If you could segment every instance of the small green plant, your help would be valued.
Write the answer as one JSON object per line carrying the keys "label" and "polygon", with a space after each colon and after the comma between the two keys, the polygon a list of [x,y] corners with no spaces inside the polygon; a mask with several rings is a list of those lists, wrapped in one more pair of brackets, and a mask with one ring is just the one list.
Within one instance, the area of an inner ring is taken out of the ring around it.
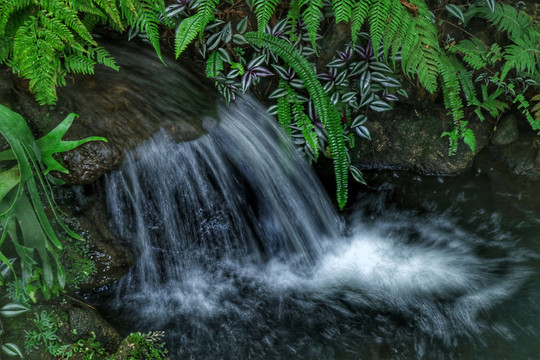
{"label": "small green plant", "polygon": [[77,355],[79,355],[82,360],[92,360],[111,359],[110,355],[107,353],[100,342],[96,340],[96,336],[93,332],[88,338],[81,339],[73,344],[63,345],[58,348],[55,355],[60,359],[65,360],[69,359]]}
{"label": "small green plant", "polygon": [[[23,117],[0,104],[0,132],[8,142],[11,148],[0,153],[0,160],[5,162],[7,170],[0,171],[0,261],[13,271],[16,281],[22,281],[22,290],[33,280],[39,279],[40,289],[46,297],[58,293],[65,286],[65,272],[60,260],[59,253],[63,247],[46,214],[42,199],[41,192],[58,225],[70,236],[76,239],[82,239],[67,227],[60,217],[52,195],[51,182],[56,180],[49,175],[51,171],[68,172],[52,155],[70,150],[89,141],[106,140],[99,137],[91,137],[76,141],[63,141],[62,138],[69,128],[75,117],[72,113],[54,129],[40,139],[35,140]],[[2,252],[2,245],[6,237],[10,239],[17,255],[20,269],[20,279],[13,263]],[[36,251],[40,261],[35,258]]]}
{"label": "small green plant", "polygon": [[60,347],[59,338],[56,334],[58,330],[58,320],[54,314],[44,310],[40,313],[36,313],[33,320],[36,330],[25,331],[25,349],[27,353],[37,349],[42,346],[52,355],[56,357],[57,352]]}
{"label": "small green plant", "polygon": [[[125,339],[125,346],[120,357],[123,359],[157,360],[162,360],[169,359],[167,356],[167,350],[164,348],[165,344],[161,341],[165,333],[161,331],[157,331],[153,332],[143,333],[140,332],[132,333]],[[118,357],[121,354],[117,354]]]}

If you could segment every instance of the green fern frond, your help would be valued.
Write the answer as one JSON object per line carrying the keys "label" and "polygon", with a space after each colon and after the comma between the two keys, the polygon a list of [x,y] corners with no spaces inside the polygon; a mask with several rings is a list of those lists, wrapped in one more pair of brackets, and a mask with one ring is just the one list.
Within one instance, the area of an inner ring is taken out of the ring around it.
{"label": "green fern frond", "polygon": [[335,18],[337,23],[342,22],[348,22],[352,18],[354,5],[356,5],[354,0],[332,0],[332,6],[334,13]]}
{"label": "green fern frond", "polygon": [[[96,5],[102,9],[105,14],[107,14],[108,18],[111,20],[112,24],[120,30],[124,30],[124,24],[123,24],[119,10],[116,5],[116,0],[93,0],[94,5]],[[93,6],[86,6],[91,8]],[[82,9],[76,9],[80,11]],[[92,13],[96,14],[93,11]],[[76,3],[78,2],[73,2]]]}
{"label": "green fern frond", "polygon": [[[540,135],[540,118],[538,112],[535,114],[538,116],[533,117],[529,111],[528,108],[529,108],[529,104],[528,102],[522,94],[517,94],[514,100],[514,103],[518,103],[518,110],[521,110],[522,114],[525,115],[526,118],[530,124],[533,130],[538,131]],[[537,97],[540,101],[540,96],[536,96]]]}
{"label": "green fern frond", "polygon": [[89,55],[91,59],[95,59],[97,63],[104,65],[114,70],[118,71],[119,67],[110,53],[104,48],[100,46],[97,47],[89,49],[88,54]]}
{"label": "green fern frond", "polygon": [[[406,12],[407,12],[403,6],[392,6],[389,16],[389,21],[386,26],[383,32],[383,53],[386,59],[388,57],[388,53],[391,46],[397,44],[401,43],[403,37],[406,33],[407,27],[408,27],[406,22],[407,16]],[[395,58],[395,54],[399,50],[399,46],[394,46],[394,54],[391,58]]]}
{"label": "green fern frond", "polygon": [[120,0],[119,2],[119,6],[121,13],[124,18],[129,19],[133,14],[137,14],[137,10],[136,8],[133,0]]}
{"label": "green fern frond", "polygon": [[323,0],[303,0],[303,2],[306,7],[302,14],[302,18],[307,27],[308,33],[313,49],[317,49],[316,43],[316,39],[319,25],[321,21],[322,15],[321,8],[322,10]]}
{"label": "green fern frond", "polygon": [[288,11],[287,16],[288,21],[291,26],[290,34],[290,38],[293,42],[297,40],[296,37],[297,26],[301,16],[301,0],[291,0]]}
{"label": "green fern frond", "polygon": [[88,75],[94,73],[94,67],[96,62],[89,58],[85,56],[77,54],[72,54],[64,57],[64,63],[65,67],[68,72]]}
{"label": "green fern frond", "polygon": [[499,100],[499,97],[504,94],[505,91],[503,87],[499,87],[489,95],[487,85],[481,84],[481,90],[482,100],[478,102],[475,112],[481,121],[485,119],[482,113],[482,109],[483,110],[487,111],[492,117],[496,117],[500,114],[505,110],[508,109],[508,105],[506,103]]}
{"label": "green fern frond", "polygon": [[13,58],[10,64],[15,65],[14,69],[20,77],[30,80],[29,85],[31,91],[36,94],[36,99],[40,104],[53,103],[56,101],[56,85],[62,81],[60,69],[60,61],[53,46],[43,38],[39,38],[38,23],[38,17],[31,16],[18,30],[14,37],[13,50]]}
{"label": "green fern frond", "polygon": [[[187,47],[197,36],[204,22],[201,13],[196,14],[183,20],[177,29],[175,37],[175,55],[177,59],[180,55]],[[206,26],[206,24],[203,25]]]}
{"label": "green fern frond", "polygon": [[441,50],[438,43],[438,38],[436,29],[431,19],[426,5],[419,1],[414,1],[418,6],[418,17],[413,16],[407,12],[405,14],[409,23],[407,33],[403,34],[403,38],[401,44],[397,43],[395,46],[401,45],[402,65],[403,71],[410,76],[416,74],[421,84],[430,92],[434,92],[437,87],[437,80],[439,72],[439,59],[441,55]]}
{"label": "green fern frond", "polygon": [[200,33],[205,29],[207,25],[214,17],[214,11],[220,0],[201,0],[198,4],[198,10],[196,14],[183,20],[178,28],[177,27],[175,38],[175,55],[177,59],[180,55],[197,36]]}
{"label": "green fern frond", "polygon": [[315,128],[309,117],[305,112],[304,106],[296,100],[293,104],[293,110],[295,119],[297,124],[300,128],[307,145],[310,147],[313,152],[315,159],[318,158],[318,136],[316,132],[315,133]]}
{"label": "green fern frond", "polygon": [[219,3],[219,0],[200,0],[198,3],[197,10],[198,8],[198,13],[201,13],[202,19],[204,23],[204,27],[202,27],[200,31],[202,31],[211,20],[214,19],[214,11]]}
{"label": "green fern frond", "polygon": [[291,137],[292,132],[291,128],[292,120],[291,104],[290,104],[288,95],[278,98],[277,102],[278,108],[278,121],[282,129]]}
{"label": "green fern frond", "polygon": [[540,40],[538,34],[531,30],[529,33],[511,37],[515,44],[510,45],[505,48],[505,53],[504,57],[506,62],[501,73],[501,80],[503,80],[510,69],[514,68],[519,72],[524,72],[529,74],[540,73],[540,64],[538,59],[540,58]]}
{"label": "green fern frond", "polygon": [[159,32],[159,28],[160,22],[158,18],[159,14],[164,13],[164,5],[163,0],[138,0],[135,4],[137,12],[137,18],[135,23],[129,23],[129,25],[134,26],[144,32],[151,43],[161,61],[164,62],[161,53],[159,41],[160,37]]}
{"label": "green fern frond", "polygon": [[498,3],[492,13],[486,6],[479,7],[479,15],[485,18],[498,28],[498,30],[507,32],[510,36],[519,36],[520,34],[527,33],[532,27],[532,17],[526,13],[518,10],[514,7],[510,5],[502,3]]}
{"label": "green fern frond", "polygon": [[461,64],[458,65],[462,68],[458,70],[457,75],[466,100],[468,105],[475,105],[479,103],[477,96],[475,87],[472,80],[472,75],[473,75],[471,71],[467,71]]}
{"label": "green fern frond", "polygon": [[314,106],[327,132],[331,155],[334,161],[334,171],[336,179],[337,193],[337,201],[340,208],[345,206],[347,199],[347,192],[349,163],[348,154],[345,141],[344,131],[341,122],[341,117],[331,102],[318,79],[311,65],[303,55],[289,43],[282,39],[267,34],[263,34],[260,40],[257,32],[249,32],[244,35],[247,42],[256,45],[269,49],[284,60],[298,75],[303,82],[310,95],[313,100]]}
{"label": "green fern frond", "polygon": [[460,120],[464,118],[463,104],[460,95],[461,89],[458,76],[459,71],[463,69],[455,57],[442,54],[439,59],[439,64],[442,81],[443,100],[446,108],[451,111],[452,117],[455,125],[458,126]]}
{"label": "green fern frond", "polygon": [[219,72],[223,70],[224,69],[223,65],[223,61],[221,57],[218,52],[212,52],[209,56],[209,57],[206,63],[206,77],[210,78],[214,78],[218,76]]}
{"label": "green fern frond", "polygon": [[378,51],[379,46],[391,12],[392,7],[396,7],[400,6],[393,1],[387,0],[380,0],[374,2],[371,7],[368,15],[369,19],[370,30],[370,34],[375,51]]}
{"label": "green fern frond", "polygon": [[257,18],[258,30],[260,36],[264,32],[265,28],[268,24],[270,19],[274,13],[275,9],[279,2],[279,0],[254,0],[254,11]]}
{"label": "green fern frond", "polygon": [[483,42],[475,38],[470,39],[466,39],[458,43],[453,46],[449,47],[449,52],[454,53],[459,53],[463,55],[463,60],[471,67],[476,70],[483,68],[487,65],[487,57],[490,52],[490,48],[486,46]]}
{"label": "green fern frond", "polygon": [[352,11],[351,24],[351,34],[353,43],[356,43],[358,36],[361,31],[363,25],[368,16],[372,2],[378,0],[357,0],[354,6]]}
{"label": "green fern frond", "polygon": [[4,33],[11,16],[14,12],[18,10],[26,7],[30,5],[32,1],[30,0],[2,0],[0,3],[0,34]]}
{"label": "green fern frond", "polygon": [[87,42],[93,45],[98,45],[92,37],[88,30],[78,17],[78,12],[71,8],[68,4],[61,0],[41,0],[43,6],[46,10],[50,12],[57,18],[64,23],[83,39]]}

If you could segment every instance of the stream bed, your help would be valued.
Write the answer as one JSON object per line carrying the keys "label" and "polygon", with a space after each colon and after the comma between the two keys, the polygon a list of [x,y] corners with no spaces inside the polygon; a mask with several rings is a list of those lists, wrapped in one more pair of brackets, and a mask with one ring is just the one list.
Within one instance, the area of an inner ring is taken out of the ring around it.
{"label": "stream bed", "polygon": [[127,330],[164,330],[171,359],[532,359],[540,358],[539,255],[540,216],[535,198],[526,194],[493,192],[486,174],[476,172],[455,178],[423,177],[396,172],[369,174],[369,186],[351,190],[348,207],[338,215],[315,175],[257,103],[249,98],[221,111],[221,123],[208,129],[208,134],[190,142],[177,144],[162,132],[128,155],[122,169],[108,176],[105,183],[111,226],[120,237],[130,242],[139,259],[128,275],[92,297],[113,324]]}

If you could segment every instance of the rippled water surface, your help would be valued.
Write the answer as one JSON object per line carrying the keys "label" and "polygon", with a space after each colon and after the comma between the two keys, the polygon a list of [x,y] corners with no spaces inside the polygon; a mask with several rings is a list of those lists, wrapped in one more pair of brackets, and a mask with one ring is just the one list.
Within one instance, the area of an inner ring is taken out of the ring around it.
{"label": "rippled water surface", "polygon": [[177,145],[162,132],[129,156],[122,169],[107,178],[107,193],[112,225],[120,236],[131,242],[140,259],[130,273],[102,295],[104,309],[115,313],[113,320],[129,329],[165,330],[172,359],[540,359],[538,336],[540,329],[538,266],[540,219],[535,201],[526,194],[509,194],[492,191],[485,175],[476,174],[458,179],[422,178],[396,173],[372,175],[369,188],[352,191],[350,207],[338,215],[314,175],[253,101],[249,100],[222,111],[222,122],[199,140]]}

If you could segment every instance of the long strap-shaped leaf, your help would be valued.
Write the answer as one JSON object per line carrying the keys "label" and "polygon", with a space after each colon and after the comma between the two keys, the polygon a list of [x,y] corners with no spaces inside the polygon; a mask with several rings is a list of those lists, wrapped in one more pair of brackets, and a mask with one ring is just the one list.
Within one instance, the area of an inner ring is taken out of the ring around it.
{"label": "long strap-shaped leaf", "polygon": [[349,163],[345,141],[344,132],[341,123],[339,114],[335,108],[331,103],[323,87],[317,78],[312,66],[298,50],[294,48],[291,44],[284,40],[265,33],[260,38],[258,32],[249,32],[244,35],[248,43],[270,49],[285,61],[300,77],[313,100],[315,108],[320,118],[328,133],[331,155],[334,161],[334,170],[336,179],[337,191],[337,201],[340,208],[344,207],[347,201],[348,173]]}

